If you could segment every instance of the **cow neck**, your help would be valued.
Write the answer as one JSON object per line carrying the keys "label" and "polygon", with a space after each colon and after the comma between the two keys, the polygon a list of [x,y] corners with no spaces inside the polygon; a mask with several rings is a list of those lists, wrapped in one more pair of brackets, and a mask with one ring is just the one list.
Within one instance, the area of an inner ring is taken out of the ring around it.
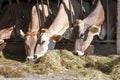
{"label": "cow neck", "polygon": [[[59,34],[59,33],[60,32],[64,29],[64,28],[68,28],[69,26],[69,20],[68,15],[65,10],[67,10],[64,8],[68,8],[69,5],[67,0],[66,3],[64,0],[64,5],[62,2],[61,4],[57,15],[51,26],[50,25],[49,30],[51,34],[52,35]],[[60,34],[61,35],[63,34],[60,33]],[[65,6],[65,4],[66,4],[66,5]],[[61,19],[62,19],[62,20],[61,21]]]}
{"label": "cow neck", "polygon": [[[64,28],[68,28],[69,27],[69,23],[68,20],[64,19],[63,21],[58,20],[56,24],[56,21],[54,22],[53,23],[50,27],[49,30],[51,34],[52,35],[59,34]],[[60,35],[62,35],[61,33]],[[67,21],[67,22],[66,23],[66,21]]]}
{"label": "cow neck", "polygon": [[91,12],[89,16],[84,19],[83,21],[90,25],[97,25],[95,24],[94,24],[95,22],[96,24],[99,18],[96,16],[100,15],[101,12],[100,12],[102,8],[102,6],[100,0],[98,0],[98,2],[96,8],[92,11],[94,12]]}

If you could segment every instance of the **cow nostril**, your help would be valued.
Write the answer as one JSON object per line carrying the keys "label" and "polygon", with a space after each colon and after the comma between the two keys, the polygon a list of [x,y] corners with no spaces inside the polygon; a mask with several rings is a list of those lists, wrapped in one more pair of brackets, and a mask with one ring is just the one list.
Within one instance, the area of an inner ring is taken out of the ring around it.
{"label": "cow nostril", "polygon": [[34,57],[35,63],[39,63],[40,61],[40,57],[39,59],[37,55],[34,55]]}
{"label": "cow nostril", "polygon": [[73,51],[73,54],[77,56],[78,56],[78,52],[77,51]]}
{"label": "cow nostril", "polygon": [[30,58],[26,58],[26,61],[30,61]]}
{"label": "cow nostril", "polygon": [[34,55],[34,59],[37,59],[38,58],[37,55]]}

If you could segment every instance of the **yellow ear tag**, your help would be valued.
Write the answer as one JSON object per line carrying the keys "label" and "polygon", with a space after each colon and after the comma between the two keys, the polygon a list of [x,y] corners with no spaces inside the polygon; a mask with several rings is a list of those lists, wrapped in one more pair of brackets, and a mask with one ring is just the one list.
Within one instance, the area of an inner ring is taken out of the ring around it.
{"label": "yellow ear tag", "polygon": [[93,33],[95,33],[99,31],[99,29],[95,27],[91,27],[93,28],[90,28],[90,31]]}

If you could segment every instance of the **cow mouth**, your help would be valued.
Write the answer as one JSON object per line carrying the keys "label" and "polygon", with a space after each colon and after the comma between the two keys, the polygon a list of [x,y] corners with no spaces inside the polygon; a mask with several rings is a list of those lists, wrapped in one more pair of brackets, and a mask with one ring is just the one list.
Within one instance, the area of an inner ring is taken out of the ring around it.
{"label": "cow mouth", "polygon": [[73,51],[73,54],[79,56],[83,56],[84,54],[84,52],[77,50]]}

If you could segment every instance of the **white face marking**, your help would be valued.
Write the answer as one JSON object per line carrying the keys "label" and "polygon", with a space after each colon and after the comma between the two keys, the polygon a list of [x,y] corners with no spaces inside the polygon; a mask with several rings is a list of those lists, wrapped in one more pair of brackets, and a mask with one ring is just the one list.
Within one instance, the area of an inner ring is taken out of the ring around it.
{"label": "white face marking", "polygon": [[45,41],[45,43],[49,41],[50,38],[47,33],[43,33],[41,37],[41,42],[44,41]]}
{"label": "white face marking", "polygon": [[40,43],[39,45],[38,43],[36,49],[35,54],[37,57],[38,58],[44,56],[48,49],[48,46],[50,42],[50,38],[47,33],[43,33],[41,36]]}
{"label": "white face marking", "polygon": [[84,32],[84,22],[81,22],[77,25],[79,26],[79,30],[80,34],[83,34]]}
{"label": "white face marking", "polygon": [[77,52],[79,56],[85,55],[84,54],[84,52],[78,50],[74,51]]}
{"label": "white face marking", "polygon": [[33,60],[34,58],[34,56],[27,56],[26,60],[27,59]]}
{"label": "white face marking", "polygon": [[26,35],[25,46],[26,53],[28,57],[31,56],[35,55],[34,54],[34,50],[36,45],[37,40],[37,36],[35,35]]}
{"label": "white face marking", "polygon": [[4,43],[4,40],[2,39],[0,39],[0,44]]}

